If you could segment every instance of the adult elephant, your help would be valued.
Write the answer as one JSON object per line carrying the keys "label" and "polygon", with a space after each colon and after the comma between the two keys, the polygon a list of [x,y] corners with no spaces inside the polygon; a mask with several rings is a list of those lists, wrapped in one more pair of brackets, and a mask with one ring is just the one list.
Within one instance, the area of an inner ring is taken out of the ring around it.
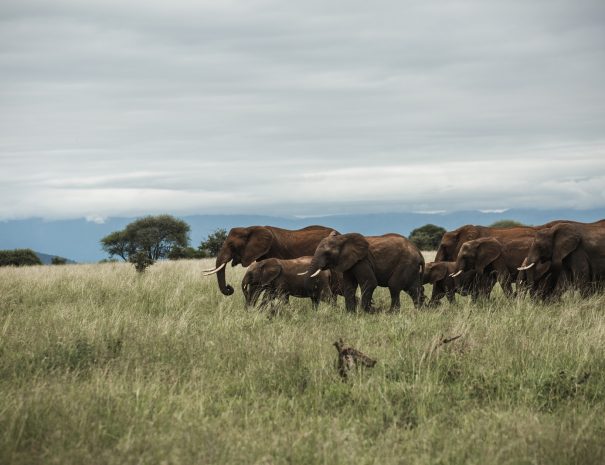
{"label": "adult elephant", "polygon": [[231,295],[235,291],[231,285],[226,284],[225,273],[225,267],[230,261],[234,267],[239,264],[245,267],[256,261],[270,258],[291,259],[306,256],[312,256],[321,240],[330,234],[334,229],[316,225],[297,230],[289,230],[271,226],[236,227],[231,229],[217,256],[214,269],[206,271],[205,275],[217,274],[218,285],[223,295]]}
{"label": "adult elephant", "polygon": [[388,287],[391,295],[391,310],[400,309],[400,292],[403,290],[411,296],[416,307],[422,306],[424,299],[422,281],[425,263],[422,255],[415,245],[399,234],[388,234],[381,236],[364,236],[358,233],[340,234],[334,231],[320,242],[316,250],[307,274],[312,277],[327,269],[334,270],[343,273],[343,284],[346,309],[354,312],[356,308],[356,288],[361,287],[361,304],[363,309],[368,312],[372,311],[372,293],[377,286]]}
{"label": "adult elephant", "polygon": [[605,220],[594,223],[561,223],[538,232],[532,244],[525,261],[526,265],[519,267],[519,270],[525,272],[525,277],[533,295],[545,298],[555,297],[568,286],[578,287],[583,293],[587,293],[602,285],[605,281]]}
{"label": "adult elephant", "polygon": [[[483,277],[485,283],[494,282],[489,278],[495,276],[507,297],[513,297],[512,284],[519,273],[518,268],[522,263],[528,252],[532,242],[529,238],[516,239],[504,244],[494,237],[484,237],[464,243],[459,251],[456,262],[456,272],[450,275],[454,278],[464,273],[473,272]],[[486,287],[478,292],[487,297],[491,291],[491,287]]]}
{"label": "adult elephant", "polygon": [[532,227],[528,226],[507,228],[495,228],[482,226],[468,225],[463,226],[453,231],[450,231],[444,234],[438,249],[435,261],[456,261],[459,252],[463,244],[469,241],[486,237],[493,237],[505,244],[511,241],[518,240],[533,240],[537,231],[554,223],[553,222],[542,226]]}

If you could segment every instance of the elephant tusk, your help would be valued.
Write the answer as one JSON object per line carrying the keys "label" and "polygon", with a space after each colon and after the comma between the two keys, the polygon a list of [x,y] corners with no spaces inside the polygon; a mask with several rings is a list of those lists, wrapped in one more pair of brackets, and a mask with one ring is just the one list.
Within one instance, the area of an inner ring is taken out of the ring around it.
{"label": "elephant tusk", "polygon": [[450,274],[449,276],[453,278],[458,276],[464,272],[461,270],[458,271],[458,272]]}
{"label": "elephant tusk", "polygon": [[308,272],[309,271],[305,271],[301,273],[297,273],[298,276],[302,276],[307,274]]}
{"label": "elephant tusk", "polygon": [[204,273],[204,276],[208,276],[216,273],[226,266],[226,263],[223,263],[223,264],[213,270],[211,270],[207,272]]}
{"label": "elephant tusk", "polygon": [[319,269],[309,277],[312,277],[310,278],[317,276],[321,271],[321,269]]}
{"label": "elephant tusk", "polygon": [[535,266],[535,262],[532,262],[532,263],[526,266],[522,266],[517,268],[518,271],[524,271],[529,269]]}

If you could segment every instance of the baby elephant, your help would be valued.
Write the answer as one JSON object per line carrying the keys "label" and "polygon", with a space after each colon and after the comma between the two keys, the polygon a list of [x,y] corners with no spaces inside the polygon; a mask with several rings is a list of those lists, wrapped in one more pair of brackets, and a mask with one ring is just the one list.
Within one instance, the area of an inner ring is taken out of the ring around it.
{"label": "baby elephant", "polygon": [[456,273],[456,262],[448,261],[439,261],[437,262],[431,262],[426,264],[423,276],[423,284],[432,284],[432,294],[428,306],[436,306],[445,295],[449,302],[453,303],[455,299],[456,286],[454,278],[449,275]]}
{"label": "baby elephant", "polygon": [[313,257],[309,256],[289,260],[272,258],[253,263],[248,268],[242,281],[242,288],[246,302],[246,306],[255,306],[261,294],[265,292],[261,304],[265,306],[270,300],[278,298],[288,303],[289,296],[305,298],[310,298],[315,309],[321,300],[334,302],[336,295],[331,291],[331,286],[335,288],[339,285],[329,271],[324,271],[315,277],[309,279],[303,275],[298,275],[308,269]]}

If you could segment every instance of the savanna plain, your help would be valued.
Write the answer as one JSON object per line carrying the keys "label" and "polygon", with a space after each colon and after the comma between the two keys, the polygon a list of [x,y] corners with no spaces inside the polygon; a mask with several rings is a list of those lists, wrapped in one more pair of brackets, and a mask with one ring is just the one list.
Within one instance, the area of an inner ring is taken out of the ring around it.
{"label": "savanna plain", "polygon": [[[323,302],[316,312],[308,300],[295,299],[272,314],[265,310],[246,310],[239,284],[245,270],[229,267],[226,276],[237,292],[228,298],[220,294],[214,277],[202,278],[202,270],[214,264],[210,261],[158,262],[141,275],[126,263],[0,269],[0,464],[146,464],[156,463],[179,464],[290,464],[295,463],[368,464],[605,464],[605,294],[585,299],[571,292],[555,304],[536,303],[526,298],[505,299],[497,287],[491,300],[474,304],[458,296],[456,304],[417,311],[403,294],[401,313],[348,314],[340,297],[336,309]],[[337,374],[334,341],[341,339],[379,361],[375,367],[351,372],[346,382]],[[379,288],[374,294],[377,306],[388,309],[388,290]],[[461,336],[445,344],[443,339]]]}

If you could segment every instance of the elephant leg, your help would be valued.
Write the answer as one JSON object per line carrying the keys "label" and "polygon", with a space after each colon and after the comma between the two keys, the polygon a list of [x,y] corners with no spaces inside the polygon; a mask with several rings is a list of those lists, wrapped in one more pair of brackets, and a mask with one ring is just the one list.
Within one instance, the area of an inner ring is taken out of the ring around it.
{"label": "elephant leg", "polygon": [[263,297],[261,301],[261,307],[267,307],[270,303],[276,296],[274,290],[270,289],[266,289],[263,295]]}
{"label": "elephant leg", "polygon": [[372,307],[372,300],[373,292],[377,286],[371,286],[366,284],[366,286],[362,287],[361,298],[361,303],[362,307],[366,312],[371,313],[376,310]]}
{"label": "elephant leg", "polygon": [[367,312],[373,312],[372,303],[372,296],[374,291],[377,286],[377,283],[375,275],[368,262],[364,260],[353,267],[353,272],[355,277],[361,288],[361,304],[363,309]]}
{"label": "elephant leg", "polygon": [[315,310],[317,310],[320,302],[319,296],[315,295],[311,297],[312,307]]}
{"label": "elephant leg", "polygon": [[418,309],[419,308],[423,306],[425,298],[424,297],[424,290],[423,286],[416,286],[407,290],[406,293],[412,298],[414,305],[414,307]]}
{"label": "elephant leg", "polygon": [[480,283],[479,287],[480,297],[485,299],[489,298],[492,290],[496,282],[496,278],[490,275],[488,276],[480,275]]}
{"label": "elephant leg", "polygon": [[390,294],[391,298],[391,303],[390,310],[388,310],[392,312],[401,310],[400,309],[400,295],[401,291],[399,288],[395,287],[389,287]]}
{"label": "elephant leg", "polygon": [[456,288],[455,284],[452,279],[449,283],[446,280],[443,285],[445,295],[449,303],[451,304],[455,303],[455,300]]}
{"label": "elephant leg", "polygon": [[515,297],[514,296],[514,292],[512,286],[512,282],[509,276],[500,274],[498,276],[498,281],[500,284],[506,297],[511,298]]}
{"label": "elephant leg", "polygon": [[343,288],[345,300],[345,306],[347,311],[352,312],[356,312],[357,300],[355,296],[358,284],[353,273],[349,271],[343,273]]}
{"label": "elephant leg", "polygon": [[438,305],[440,301],[446,294],[443,288],[443,283],[440,281],[436,281],[433,285],[431,296],[428,305],[430,307],[434,307]]}

